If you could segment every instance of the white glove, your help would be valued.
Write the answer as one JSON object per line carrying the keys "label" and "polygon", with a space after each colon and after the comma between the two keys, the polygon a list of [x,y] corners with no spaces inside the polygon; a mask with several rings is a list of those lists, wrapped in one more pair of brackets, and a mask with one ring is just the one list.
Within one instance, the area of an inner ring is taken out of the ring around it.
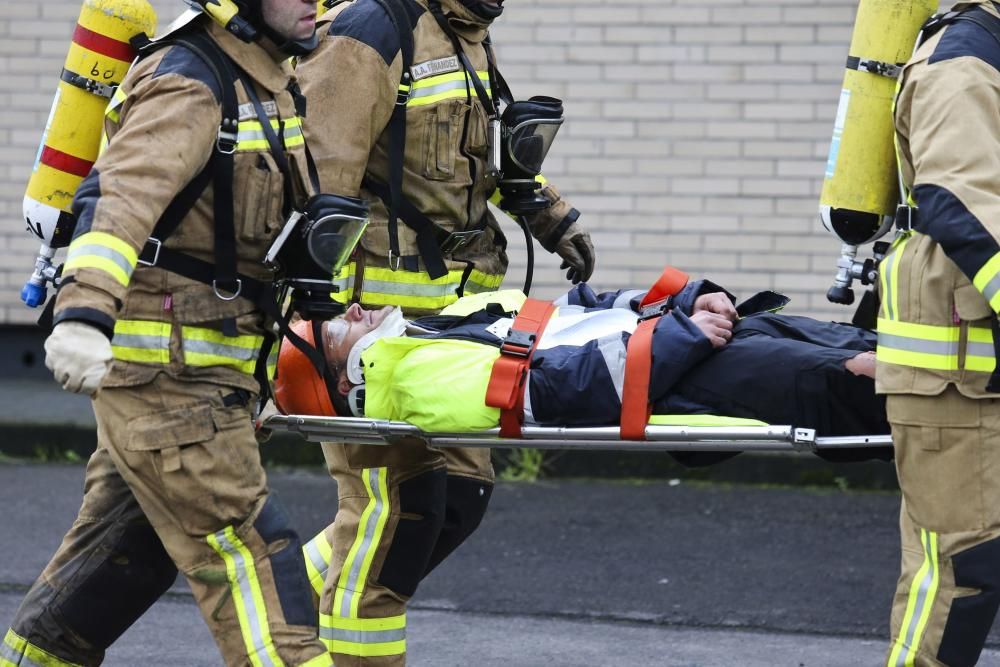
{"label": "white glove", "polygon": [[111,342],[103,333],[93,326],[77,321],[68,321],[57,324],[44,344],[46,355],[45,364],[65,390],[77,393],[92,395],[96,392],[108,369],[112,356]]}

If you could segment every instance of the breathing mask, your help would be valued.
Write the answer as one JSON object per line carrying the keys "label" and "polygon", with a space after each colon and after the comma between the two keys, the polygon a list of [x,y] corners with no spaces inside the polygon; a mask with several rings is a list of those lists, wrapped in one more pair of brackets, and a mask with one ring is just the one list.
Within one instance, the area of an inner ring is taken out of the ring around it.
{"label": "breathing mask", "polygon": [[336,289],[331,280],[348,261],[370,220],[368,203],[358,198],[321,194],[309,199],[303,211],[292,214],[266,255],[265,263],[277,272],[278,284],[292,290],[292,307],[307,319],[319,318],[324,319],[343,313],[343,306],[331,300],[329,295]]}
{"label": "breathing mask", "polygon": [[551,97],[537,96],[525,101],[512,102],[504,109],[500,124],[500,170],[502,174],[499,187],[502,198],[500,204],[501,209],[515,215],[524,215],[546,209],[551,203],[539,194],[540,184],[537,179],[542,169],[542,164],[563,121],[562,101]]}

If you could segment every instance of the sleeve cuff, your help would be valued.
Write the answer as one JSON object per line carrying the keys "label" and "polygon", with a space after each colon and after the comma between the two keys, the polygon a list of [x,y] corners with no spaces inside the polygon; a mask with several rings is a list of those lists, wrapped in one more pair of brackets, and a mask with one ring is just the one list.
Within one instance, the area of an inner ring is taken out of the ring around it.
{"label": "sleeve cuff", "polygon": [[111,341],[114,335],[115,320],[110,316],[96,309],[83,307],[77,308],[63,308],[54,315],[53,326],[65,321],[77,321],[86,323],[98,329]]}

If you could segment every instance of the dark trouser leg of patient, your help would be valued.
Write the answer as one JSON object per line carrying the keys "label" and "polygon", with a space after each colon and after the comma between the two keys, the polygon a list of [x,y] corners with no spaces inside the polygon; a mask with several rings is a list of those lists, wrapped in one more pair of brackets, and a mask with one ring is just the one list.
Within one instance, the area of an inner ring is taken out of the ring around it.
{"label": "dark trouser leg of patient", "polygon": [[65,664],[98,665],[103,659],[105,650],[171,586],[177,576],[177,570],[122,479],[118,475],[105,450],[99,448],[88,464],[85,495],[78,517],[51,561],[25,597],[0,648],[0,657],[17,664]]}
{"label": "dark trouser leg of patient", "polygon": [[[731,342],[689,372],[656,407],[658,411],[707,413],[760,419],[772,424],[785,424],[814,429],[822,436],[889,433],[883,398],[875,396],[873,379],[854,375],[843,366],[847,360],[870,349],[868,333],[852,327],[794,317],[768,316],[740,322]],[[854,453],[867,458],[884,452],[866,450]]]}

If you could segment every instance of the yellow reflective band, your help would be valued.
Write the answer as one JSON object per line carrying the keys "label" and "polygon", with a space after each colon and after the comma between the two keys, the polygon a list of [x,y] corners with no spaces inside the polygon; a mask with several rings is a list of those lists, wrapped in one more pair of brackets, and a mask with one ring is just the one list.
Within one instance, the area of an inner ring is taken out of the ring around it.
{"label": "yellow reflective band", "polygon": [[205,537],[207,541],[225,563],[227,575],[248,657],[253,667],[283,667],[283,663],[277,653],[271,638],[266,609],[252,554],[237,536],[232,526],[228,526],[220,532]]}
{"label": "yellow reflective band", "polygon": [[128,286],[138,258],[136,250],[124,241],[110,234],[102,232],[88,232],[73,240],[68,249],[66,261],[63,268],[64,275],[72,270],[85,269],[96,269],[109,274],[124,287]]}
{"label": "yellow reflective band", "polygon": [[916,574],[911,585],[903,621],[887,663],[889,667],[913,667],[922,637],[935,600],[939,582],[939,569],[937,547],[937,533],[921,529],[921,540],[924,550],[924,560],[921,567]]}
{"label": "yellow reflective band", "polygon": [[[475,91],[465,72],[461,71],[426,78],[414,83],[407,102],[408,107],[424,106],[433,104],[446,99],[466,99],[475,96]],[[488,96],[493,97],[488,72],[478,70],[477,75],[484,84]]]}
{"label": "yellow reflective band", "polygon": [[118,87],[115,91],[105,110],[105,116],[113,122],[118,123],[120,120],[120,108],[128,96]]}
{"label": "yellow reflective band", "polygon": [[185,365],[200,367],[221,366],[231,367],[244,373],[253,374],[259,352],[264,340],[262,336],[248,335],[229,337],[220,331],[206,328],[183,326],[181,334]]}
{"label": "yellow reflective band", "polygon": [[324,653],[300,664],[298,667],[334,667],[333,657],[328,653]]}
{"label": "yellow reflective band", "polygon": [[320,613],[319,637],[331,652],[352,656],[369,657],[400,655],[406,653],[406,615],[381,618],[343,618]]}
{"label": "yellow reflective band", "polygon": [[302,548],[308,576],[313,589],[317,595],[321,595],[326,576],[332,556],[332,547],[326,537],[325,531],[322,531],[308,542],[304,544]]}
{"label": "yellow reflective band", "polygon": [[0,667],[26,667],[30,666],[47,667],[81,667],[76,663],[67,662],[30,643],[25,639],[9,629],[0,645]]}
{"label": "yellow reflective band", "polygon": [[1000,312],[1000,253],[997,253],[979,270],[974,278],[973,283],[977,289],[981,292],[989,303],[994,312]]}
{"label": "yellow reflective band", "polygon": [[[242,152],[269,150],[270,146],[262,124],[259,120],[239,121],[237,143],[237,151]],[[291,148],[305,144],[301,118],[295,117],[284,121],[284,127],[279,119],[270,119],[270,125],[286,148]]]}
{"label": "yellow reflective band", "polygon": [[881,319],[877,321],[877,329],[879,333],[883,333],[930,341],[947,342],[958,342],[960,338],[960,326],[941,326],[911,323]]}
{"label": "yellow reflective band", "polygon": [[280,345],[274,344],[268,356],[266,364],[267,364],[266,371],[268,381],[274,381],[276,374],[278,357],[279,353]]}
{"label": "yellow reflective band", "polygon": [[369,496],[369,501],[359,521],[358,532],[341,570],[334,598],[333,613],[338,616],[356,618],[358,613],[358,606],[370,571],[371,563],[381,541],[384,527],[389,515],[390,507],[387,482],[388,468],[371,468],[362,470],[362,478]]}
{"label": "yellow reflective band", "polygon": [[[878,343],[875,357],[882,362],[931,370],[956,371],[960,369],[959,356],[962,329],[958,326],[941,326],[907,323],[880,318],[877,323]],[[996,366],[992,330],[982,327],[968,327],[964,363],[964,369],[980,372],[992,372]]]}
{"label": "yellow reflective band", "polygon": [[112,341],[112,352],[115,359],[129,362],[167,365],[170,361],[170,355],[169,348],[172,328],[169,322],[133,320],[120,320],[115,323],[114,334]]}

